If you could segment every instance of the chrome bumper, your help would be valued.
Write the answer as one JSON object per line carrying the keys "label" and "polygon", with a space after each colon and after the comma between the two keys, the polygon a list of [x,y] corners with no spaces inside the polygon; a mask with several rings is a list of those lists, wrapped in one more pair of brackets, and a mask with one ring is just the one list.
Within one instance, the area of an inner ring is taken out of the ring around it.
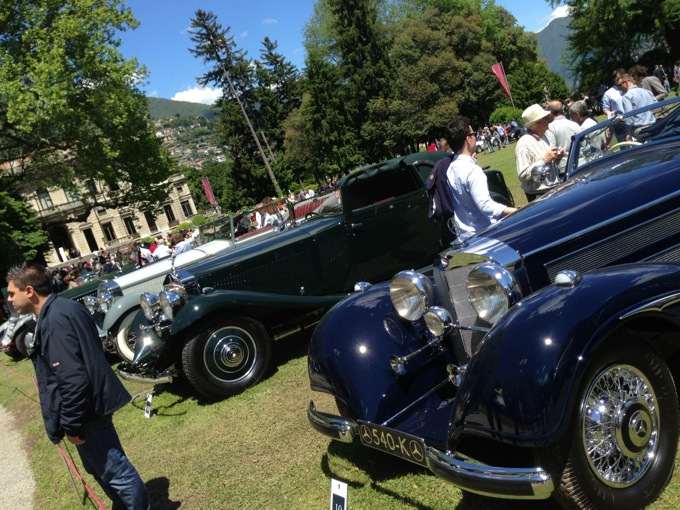
{"label": "chrome bumper", "polygon": [[173,374],[166,372],[161,374],[155,375],[140,374],[126,370],[125,363],[121,363],[117,370],[119,376],[124,380],[133,382],[158,384],[163,383],[171,383],[173,380]]}
{"label": "chrome bumper", "polygon": [[321,433],[341,442],[349,443],[353,442],[354,436],[357,434],[359,426],[354,420],[325,413],[316,410],[313,402],[310,402],[307,413],[309,421],[314,428]]}
{"label": "chrome bumper", "polygon": [[[434,474],[466,491],[488,496],[509,499],[548,499],[554,491],[554,484],[549,474],[539,467],[525,468],[498,467],[482,464],[457,452],[446,453],[431,447],[426,447],[426,458],[428,467]],[[310,403],[307,413],[311,425],[318,431],[334,439],[342,442],[351,443],[358,431],[359,426],[355,420],[317,411],[312,401]]]}

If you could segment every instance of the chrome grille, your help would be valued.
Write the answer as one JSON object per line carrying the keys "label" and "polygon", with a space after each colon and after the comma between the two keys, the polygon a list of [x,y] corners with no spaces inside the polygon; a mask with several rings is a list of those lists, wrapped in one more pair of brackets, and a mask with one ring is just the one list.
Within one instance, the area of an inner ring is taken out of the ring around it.
{"label": "chrome grille", "polygon": [[[458,267],[443,271],[435,267],[434,278],[440,295],[441,305],[448,309],[455,321],[464,326],[474,326],[489,327],[489,324],[479,318],[470,303],[466,287],[467,276],[477,264],[473,264],[463,267]],[[456,352],[459,358],[463,355],[469,359],[475,351],[484,334],[480,332],[474,332],[462,330],[456,330],[455,334],[458,334],[465,353]],[[464,363],[468,360],[459,359],[459,363]]]}

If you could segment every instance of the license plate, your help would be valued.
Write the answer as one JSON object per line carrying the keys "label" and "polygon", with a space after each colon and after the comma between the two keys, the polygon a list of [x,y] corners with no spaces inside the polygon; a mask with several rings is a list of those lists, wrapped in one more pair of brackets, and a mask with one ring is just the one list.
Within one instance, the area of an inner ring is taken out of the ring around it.
{"label": "license plate", "polygon": [[359,436],[362,444],[369,447],[380,450],[422,466],[427,467],[427,463],[425,457],[425,442],[420,438],[394,430],[359,420]]}

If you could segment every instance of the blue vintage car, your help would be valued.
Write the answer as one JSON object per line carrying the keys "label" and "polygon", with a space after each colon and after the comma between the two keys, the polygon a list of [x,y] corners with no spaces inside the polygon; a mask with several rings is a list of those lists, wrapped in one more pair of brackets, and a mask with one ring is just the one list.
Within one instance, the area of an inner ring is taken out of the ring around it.
{"label": "blue vintage car", "polygon": [[308,406],[308,419],[317,430],[337,440],[360,443],[423,466],[467,491],[503,498],[555,499],[567,508],[640,509],[655,499],[670,479],[678,444],[678,402],[676,381],[680,381],[680,267],[671,262],[680,260],[680,137],[673,131],[680,125],[679,102],[675,100],[656,105],[657,134],[584,158],[583,144],[591,145],[591,134],[627,119],[616,119],[579,135],[572,146],[569,178],[543,198],[441,254],[432,272],[401,271],[388,283],[367,287],[337,304],[323,318],[310,341],[308,366],[311,388],[335,396],[339,413]]}

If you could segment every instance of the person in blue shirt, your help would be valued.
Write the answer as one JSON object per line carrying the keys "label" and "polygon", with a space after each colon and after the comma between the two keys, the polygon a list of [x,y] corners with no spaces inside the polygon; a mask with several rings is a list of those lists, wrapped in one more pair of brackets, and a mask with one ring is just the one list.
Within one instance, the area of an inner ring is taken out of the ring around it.
{"label": "person in blue shirt", "polygon": [[[649,90],[639,87],[631,76],[627,74],[623,74],[618,77],[617,84],[624,93],[622,100],[624,114],[658,102]],[[651,111],[647,111],[628,117],[625,122],[629,128],[629,138],[634,139],[638,131],[644,127],[654,123],[656,119]]]}

